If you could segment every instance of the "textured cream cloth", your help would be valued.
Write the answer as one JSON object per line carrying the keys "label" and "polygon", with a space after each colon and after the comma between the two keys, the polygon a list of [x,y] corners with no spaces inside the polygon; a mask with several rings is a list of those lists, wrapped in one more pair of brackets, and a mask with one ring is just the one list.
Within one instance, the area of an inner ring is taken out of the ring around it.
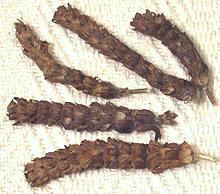
{"label": "textured cream cloth", "polygon": [[[214,107],[205,99],[187,104],[163,95],[156,90],[152,90],[147,82],[118,63],[108,59],[86,44],[75,34],[51,22],[54,12],[59,5],[65,4],[69,1],[47,0],[0,0],[0,22],[1,26],[0,35],[0,124],[0,193],[76,193],[80,194],[91,193],[166,193],[195,193],[202,194],[219,193],[220,173],[219,164],[203,161],[181,168],[169,170],[159,175],[154,175],[146,170],[111,170],[105,169],[89,171],[81,174],[66,176],[52,182],[41,188],[32,189],[26,181],[24,175],[24,164],[34,158],[43,156],[46,152],[55,150],[71,143],[79,143],[82,139],[94,140],[98,138],[106,140],[108,136],[128,141],[147,143],[154,135],[153,133],[133,134],[125,135],[114,132],[79,133],[75,131],[65,131],[59,127],[34,126],[29,125],[13,126],[6,116],[6,107],[14,96],[63,102],[68,101],[89,105],[92,101],[104,102],[105,100],[85,95],[71,87],[63,86],[59,84],[52,84],[44,80],[43,74],[31,60],[22,54],[22,49],[15,37],[15,30],[13,24],[17,19],[21,19],[35,29],[40,37],[51,43],[50,49],[62,64],[81,70],[90,75],[99,77],[104,80],[110,81],[118,86],[133,88],[149,87],[149,94],[135,95],[112,101],[118,105],[122,105],[132,108],[145,108],[153,110],[157,113],[161,113],[169,109],[179,114],[178,125],[174,127],[170,126],[164,127],[161,141],[176,142],[180,143],[185,140],[189,143],[195,145],[197,150],[219,158],[220,144],[220,112],[219,107]],[[220,66],[219,39],[220,35],[218,23],[220,14],[217,0],[197,0],[192,1],[176,0],[150,0],[70,0],[69,3],[75,6],[102,24],[121,40],[140,53],[147,59],[155,64],[166,72],[180,77],[189,79],[184,68],[172,54],[158,41],[134,32],[129,25],[136,12],[142,13],[147,9],[159,13],[163,13],[183,30],[188,33],[211,70],[213,78],[213,87],[216,97],[220,96],[219,84]]]}

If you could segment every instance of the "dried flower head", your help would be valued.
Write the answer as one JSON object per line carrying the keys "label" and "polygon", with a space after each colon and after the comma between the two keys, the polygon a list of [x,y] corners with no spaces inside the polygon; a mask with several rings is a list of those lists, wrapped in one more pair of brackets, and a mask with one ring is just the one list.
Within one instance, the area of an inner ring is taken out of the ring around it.
{"label": "dried flower head", "polygon": [[161,125],[168,124],[172,125],[176,123],[174,119],[178,116],[176,114],[169,111],[167,111],[163,114],[157,117],[152,111],[144,109],[140,110],[133,109],[129,109],[125,107],[120,106],[118,107],[113,104],[109,102],[103,105],[96,102],[94,102],[88,107],[83,105],[66,102],[64,105],[59,103],[53,102],[32,100],[28,100],[21,98],[15,97],[8,106],[8,115],[10,120],[16,120],[15,124],[23,123],[42,124],[51,126],[52,125],[56,125],[64,127],[67,130],[73,130],[82,131],[86,130],[91,131],[104,131],[115,130],[121,133],[129,133],[135,130],[142,132],[151,130],[155,132],[155,139],[161,138],[160,127]]}
{"label": "dried flower head", "polygon": [[208,97],[213,104],[216,104],[213,96],[208,88],[209,75],[208,74],[208,66],[204,62],[187,34],[181,31],[178,27],[174,25],[168,20],[167,20],[163,14],[156,14],[146,9],[146,13],[142,14],[138,13],[137,12],[130,25],[133,26],[135,31],[137,31],[145,35],[150,35],[148,36],[154,37],[162,42],[181,62],[185,66],[188,71],[188,73],[191,77],[193,82],[196,86],[206,88],[205,91]]}
{"label": "dried flower head", "polygon": [[63,26],[71,30],[74,32],[87,43],[109,58],[122,63],[126,67],[131,70],[135,72],[140,76],[147,80],[150,85],[160,90],[163,94],[168,95],[183,101],[187,102],[191,101],[196,94],[196,88],[192,83],[174,76],[168,75],[164,73],[159,69],[149,62],[145,60],[142,56],[134,51],[124,44],[118,39],[107,31],[102,25],[98,25],[95,21],[88,16],[82,14],[79,10],[68,5],[68,7],[60,6],[55,13],[52,21]]}
{"label": "dried flower head", "polygon": [[157,142],[151,141],[147,144],[133,143],[124,142],[119,140],[108,138],[107,142],[101,140],[91,141],[83,140],[79,146],[75,144],[56,151],[47,153],[43,158],[36,158],[25,166],[25,175],[27,180],[33,187],[40,186],[47,183],[51,180],[56,179],[65,175],[73,173],[77,173],[92,169],[98,169],[103,167],[111,169],[142,169],[147,168],[154,173],[160,173],[167,169],[170,169],[176,167],[180,167],[194,162],[194,154],[189,144],[185,142],[179,145],[175,143],[169,143],[161,144]]}
{"label": "dried flower head", "polygon": [[66,66],[57,63],[48,50],[49,46],[49,43],[45,41],[41,41],[34,33],[32,29],[27,25],[20,21],[15,24],[16,32],[16,36],[23,48],[23,53],[30,58],[36,63],[39,68],[44,74],[45,79],[53,83],[60,83],[66,85],[70,85],[77,89],[82,91],[87,94],[101,97],[107,99],[117,98],[127,96],[131,94],[146,93],[148,89],[136,89],[130,90],[127,88],[119,88],[115,86],[109,82],[102,81],[96,77],[95,78],[88,76],[84,74],[80,71],[75,69],[72,69]]}

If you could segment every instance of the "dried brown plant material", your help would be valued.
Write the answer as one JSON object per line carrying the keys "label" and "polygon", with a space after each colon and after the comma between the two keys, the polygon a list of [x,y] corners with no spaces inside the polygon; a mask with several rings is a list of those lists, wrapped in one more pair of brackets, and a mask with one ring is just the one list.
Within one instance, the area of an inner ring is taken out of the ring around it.
{"label": "dried brown plant material", "polygon": [[101,97],[107,99],[117,98],[126,96],[131,94],[142,93],[146,93],[148,89],[138,89],[130,90],[127,88],[123,89],[115,86],[109,82],[102,81],[97,78],[94,78],[86,75],[79,71],[57,63],[48,51],[49,43],[45,41],[41,41],[34,33],[29,26],[25,25],[22,21],[17,22],[19,23],[15,23],[16,32],[16,36],[23,48],[23,53],[30,58],[36,63],[39,68],[44,74],[45,79],[53,83],[59,83],[72,86],[78,90],[80,90],[87,94]]}
{"label": "dried brown plant material", "polygon": [[109,58],[122,63],[126,67],[131,70],[135,72],[140,76],[147,80],[150,85],[160,90],[163,94],[171,96],[183,101],[187,102],[191,101],[196,94],[196,89],[191,82],[166,74],[149,62],[144,59],[141,55],[137,53],[121,42],[114,36],[107,31],[102,25],[98,25],[95,21],[88,16],[81,14],[79,10],[68,5],[68,7],[62,6],[58,7],[58,9],[55,13],[53,20],[56,23],[62,25],[62,26],[71,30],[74,32],[87,43]]}
{"label": "dried brown plant material", "polygon": [[175,119],[178,116],[174,113],[168,111],[161,115],[157,116],[152,112],[148,110],[144,109],[140,110],[133,109],[129,109],[125,107],[120,106],[118,107],[113,104],[109,102],[104,105],[100,104],[96,102],[91,103],[88,107],[83,105],[66,102],[64,105],[59,103],[43,101],[31,100],[27,101],[26,99],[15,97],[8,106],[8,115],[10,120],[16,120],[15,125],[22,123],[42,124],[51,126],[54,125],[62,126],[67,130],[73,130],[82,131],[86,130],[91,131],[104,131],[115,130],[121,133],[129,133],[135,130],[140,132],[149,131],[151,130],[155,132],[155,139],[157,140],[161,137],[160,130],[160,126],[165,124],[169,124],[171,125],[176,124]]}
{"label": "dried brown plant material", "polygon": [[184,142],[182,144],[170,143],[161,144],[150,140],[149,144],[131,143],[125,142],[115,139],[108,138],[107,142],[101,140],[91,141],[83,140],[79,146],[75,144],[53,152],[47,153],[43,158],[36,158],[31,162],[26,164],[25,169],[25,175],[27,180],[31,185],[33,187],[41,186],[47,183],[52,179],[56,179],[65,175],[73,173],[78,173],[92,169],[98,169],[103,167],[111,169],[141,169],[148,168],[153,173],[160,173],[167,169],[170,169],[176,167],[180,167],[194,162],[194,154],[190,145]]}
{"label": "dried brown plant material", "polygon": [[209,77],[208,72],[208,67],[204,62],[187,34],[181,31],[178,27],[174,25],[168,20],[167,21],[163,14],[156,14],[148,10],[143,14],[137,13],[130,24],[134,27],[134,30],[139,32],[145,35],[148,35],[157,39],[161,41],[181,62],[185,66],[188,71],[188,73],[191,77],[193,82],[196,86],[206,88],[205,91],[208,97],[213,104],[215,104],[214,98],[211,94],[210,90],[208,88]]}

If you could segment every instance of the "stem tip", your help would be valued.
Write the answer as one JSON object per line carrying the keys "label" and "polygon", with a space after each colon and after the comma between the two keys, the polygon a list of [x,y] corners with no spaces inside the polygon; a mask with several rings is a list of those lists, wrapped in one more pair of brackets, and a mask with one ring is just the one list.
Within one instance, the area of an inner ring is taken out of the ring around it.
{"label": "stem tip", "polygon": [[199,153],[197,154],[196,155],[197,160],[205,160],[213,162],[217,162],[217,160],[212,157],[208,156],[204,154]]}
{"label": "stem tip", "polygon": [[207,87],[206,89],[205,87],[205,92],[208,98],[212,104],[212,105],[217,106],[218,105],[211,90],[209,90],[211,89]]}
{"label": "stem tip", "polygon": [[143,88],[139,89],[133,89],[129,90],[130,95],[131,94],[135,94],[146,93],[150,92],[148,90],[148,88]]}

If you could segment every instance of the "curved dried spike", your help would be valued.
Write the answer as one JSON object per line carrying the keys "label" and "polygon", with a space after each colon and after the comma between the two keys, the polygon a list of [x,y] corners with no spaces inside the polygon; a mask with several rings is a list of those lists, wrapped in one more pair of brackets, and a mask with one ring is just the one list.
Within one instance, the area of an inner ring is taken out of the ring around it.
{"label": "curved dried spike", "polygon": [[170,169],[176,167],[180,167],[194,162],[194,154],[189,144],[185,142],[179,145],[175,143],[169,143],[161,144],[150,140],[149,144],[131,143],[125,142],[115,139],[108,138],[107,142],[101,140],[91,141],[83,140],[80,145],[70,145],[64,149],[62,149],[46,154],[45,157],[35,159],[25,166],[25,175],[28,182],[34,187],[48,183],[50,180],[59,178],[67,174],[80,172],[92,169],[98,169],[103,167],[111,169],[142,169],[147,168],[154,173],[160,173],[167,169]]}
{"label": "curved dried spike", "polygon": [[82,91],[87,94],[101,97],[107,99],[117,98],[139,93],[147,93],[146,87],[145,89],[138,89],[130,90],[127,88],[119,88],[115,86],[109,82],[102,81],[96,78],[91,77],[84,74],[81,71],[69,68],[69,67],[58,64],[51,55],[48,50],[49,43],[45,41],[41,41],[34,33],[29,26],[25,25],[22,21],[17,22],[19,23],[15,23],[16,32],[16,36],[19,41],[22,45],[24,54],[33,60],[44,74],[45,79],[51,82],[60,83],[66,85],[70,85],[77,89]]}
{"label": "curved dried spike", "polygon": [[64,105],[59,103],[53,102],[32,100],[28,100],[21,98],[15,97],[12,101],[7,107],[9,120],[15,120],[16,124],[23,123],[42,124],[51,126],[52,125],[56,125],[64,127],[67,130],[73,130],[84,131],[82,130],[94,131],[98,130],[103,131],[115,130],[121,133],[129,133],[135,130],[142,132],[153,130],[155,133],[155,141],[161,138],[160,130],[160,126],[164,124],[175,124],[174,120],[177,115],[169,111],[165,112],[164,114],[157,117],[154,113],[149,110],[143,109],[142,110],[130,109],[120,106],[118,107],[113,104],[109,102],[103,105],[96,102],[91,103],[88,107],[83,105],[66,102]]}
{"label": "curved dried spike", "polygon": [[145,35],[150,35],[148,36],[154,37],[161,41],[164,45],[168,47],[171,52],[177,57],[178,57],[183,64],[187,69],[189,74],[192,78],[193,83],[198,86],[203,86],[208,84],[208,68],[206,64],[202,60],[200,56],[194,47],[192,42],[186,34],[182,32],[168,20],[167,21],[163,14],[156,14],[148,10],[143,14],[137,13],[130,24],[134,27],[134,30],[140,32]]}
{"label": "curved dried spike", "polygon": [[160,90],[163,94],[168,95],[183,101],[191,101],[196,94],[196,89],[191,82],[166,74],[149,62],[145,60],[141,55],[137,53],[121,42],[114,36],[107,31],[103,26],[98,24],[88,16],[81,14],[79,10],[75,8],[73,8],[68,4],[67,8],[64,6],[60,6],[55,13],[53,18],[53,22],[57,23],[68,29],[72,30],[74,32],[87,43],[109,58],[122,63],[126,67],[131,70],[135,72],[140,76],[147,80],[150,85]]}
{"label": "curved dried spike", "polygon": [[156,14],[148,10],[143,14],[137,13],[130,24],[134,27],[134,30],[139,32],[145,35],[148,35],[157,39],[161,41],[181,62],[187,69],[188,73],[191,77],[193,82],[196,86],[205,88],[205,92],[209,99],[212,104],[216,104],[213,96],[211,92],[207,92],[207,88],[209,79],[208,71],[208,67],[203,61],[201,57],[194,46],[188,35],[180,30],[177,26],[173,25],[169,20],[167,20],[163,14]]}

